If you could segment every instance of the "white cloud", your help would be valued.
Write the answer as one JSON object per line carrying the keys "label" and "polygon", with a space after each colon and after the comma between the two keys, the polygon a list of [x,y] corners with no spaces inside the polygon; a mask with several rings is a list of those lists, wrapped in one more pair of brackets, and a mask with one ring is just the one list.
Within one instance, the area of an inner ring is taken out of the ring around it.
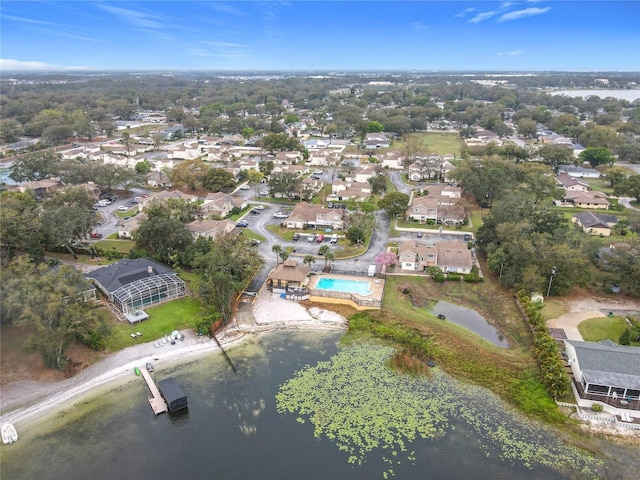
{"label": "white cloud", "polygon": [[423,23],[418,21],[419,22],[412,22],[411,25],[414,30],[424,30],[429,29],[429,25],[427,25]]}
{"label": "white cloud", "polygon": [[498,20],[500,22],[510,21],[533,16],[542,14],[546,13],[551,10],[551,7],[540,8],[533,7],[506,13],[499,17]]}
{"label": "white cloud", "polygon": [[513,50],[515,51],[503,52],[498,52],[498,56],[517,56],[522,55],[526,52],[519,50]]}
{"label": "white cloud", "polygon": [[486,12],[480,13],[475,16],[469,20],[469,23],[479,23],[485,20],[487,20],[499,14],[499,12],[497,11],[488,11]]}
{"label": "white cloud", "polygon": [[131,9],[119,7],[115,7],[110,5],[97,4],[98,7],[119,17],[128,23],[136,27],[148,29],[158,29],[163,27],[164,25],[156,19],[155,19],[149,14]]}
{"label": "white cloud", "polygon": [[0,71],[34,71],[68,70],[66,71],[75,70],[90,70],[90,67],[80,66],[61,66],[49,64],[45,62],[35,61],[21,61],[13,59],[0,59]]}

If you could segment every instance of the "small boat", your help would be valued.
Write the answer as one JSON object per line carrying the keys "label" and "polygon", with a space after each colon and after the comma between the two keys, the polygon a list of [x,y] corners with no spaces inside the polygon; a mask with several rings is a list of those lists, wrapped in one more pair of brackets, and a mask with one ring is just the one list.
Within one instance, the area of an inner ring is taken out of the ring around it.
{"label": "small boat", "polygon": [[134,368],[134,374],[135,372],[136,376],[140,376],[141,374],[141,372],[139,368],[137,367]]}
{"label": "small boat", "polygon": [[18,435],[16,430],[14,426],[9,423],[4,423],[1,428],[1,433],[2,439],[4,444],[10,444],[18,440]]}
{"label": "small boat", "polygon": [[147,362],[146,365],[146,367],[147,371],[152,372],[154,371],[154,368],[151,362]]}
{"label": "small boat", "polygon": [[447,317],[443,314],[438,314],[438,319],[445,320],[446,318]]}

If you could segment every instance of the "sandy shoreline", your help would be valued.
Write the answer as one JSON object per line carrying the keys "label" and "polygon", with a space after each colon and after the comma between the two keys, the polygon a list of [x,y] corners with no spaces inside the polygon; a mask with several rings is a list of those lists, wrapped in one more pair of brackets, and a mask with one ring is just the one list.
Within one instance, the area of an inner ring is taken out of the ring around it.
{"label": "sandy shoreline", "polygon": [[[122,350],[87,368],[74,377],[53,383],[26,381],[17,382],[4,386],[0,397],[0,408],[3,413],[0,417],[0,423],[11,422],[19,428],[21,422],[34,421],[55,411],[70,405],[73,399],[113,382],[131,379],[135,367],[143,368],[146,362],[150,361],[157,365],[193,358],[221,350],[215,341],[209,337],[197,336],[193,330],[182,330],[184,340],[159,348],[154,345],[157,339]],[[237,318],[226,328],[216,336],[223,348],[228,348],[240,343],[251,336],[270,332],[302,329],[317,330],[346,330],[347,320],[336,313],[314,307],[308,309],[294,302],[281,299],[275,295],[265,292],[258,297],[252,307],[248,306],[239,310]]]}

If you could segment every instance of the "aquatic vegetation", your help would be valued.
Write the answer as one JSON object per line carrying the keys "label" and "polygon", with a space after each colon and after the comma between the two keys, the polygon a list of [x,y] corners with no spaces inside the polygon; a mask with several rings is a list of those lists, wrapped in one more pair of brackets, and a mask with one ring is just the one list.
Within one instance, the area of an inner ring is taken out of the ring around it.
{"label": "aquatic vegetation", "polygon": [[415,459],[410,444],[419,438],[428,439],[445,435],[459,424],[476,431],[488,455],[496,455],[503,460],[531,467],[542,465],[556,469],[562,468],[571,474],[580,474],[581,478],[597,477],[602,464],[576,449],[565,445],[544,428],[510,410],[499,398],[483,388],[460,383],[438,371],[430,377],[410,377],[387,368],[388,359],[395,353],[394,348],[377,345],[352,345],[342,348],[329,360],[297,372],[294,377],[282,385],[276,397],[278,413],[297,413],[299,422],[311,421],[316,437],[324,436],[333,441],[339,449],[348,453],[349,463],[362,464],[374,450],[382,450],[389,469],[382,474],[385,478],[394,474],[391,466],[399,462],[398,455],[411,462]]}

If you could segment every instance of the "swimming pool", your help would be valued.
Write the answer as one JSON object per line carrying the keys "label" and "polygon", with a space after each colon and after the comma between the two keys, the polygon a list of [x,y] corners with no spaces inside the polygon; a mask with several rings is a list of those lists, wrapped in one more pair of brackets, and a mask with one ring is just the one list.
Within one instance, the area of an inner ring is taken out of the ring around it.
{"label": "swimming pool", "polygon": [[364,296],[370,295],[373,293],[370,289],[370,282],[366,281],[360,281],[338,278],[324,277],[319,279],[315,288],[324,290],[328,290],[351,293],[355,293]]}

